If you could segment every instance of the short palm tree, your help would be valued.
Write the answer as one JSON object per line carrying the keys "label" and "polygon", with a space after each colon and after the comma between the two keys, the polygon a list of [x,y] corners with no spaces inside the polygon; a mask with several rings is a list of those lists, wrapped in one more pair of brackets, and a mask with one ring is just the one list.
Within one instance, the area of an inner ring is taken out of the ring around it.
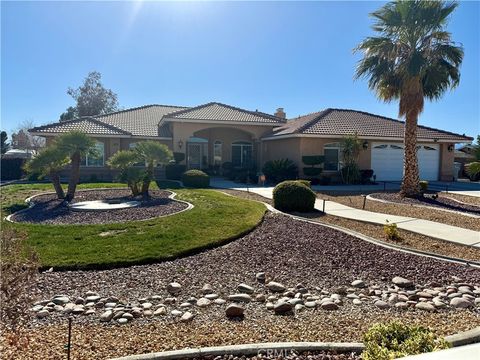
{"label": "short palm tree", "polygon": [[456,87],[459,83],[460,77],[459,68],[463,59],[463,49],[452,42],[450,33],[445,30],[449,15],[457,8],[457,3],[446,3],[442,1],[400,1],[390,2],[371,15],[376,21],[372,29],[379,35],[367,38],[355,49],[364,53],[356,69],[356,78],[364,77],[368,79],[370,89],[375,90],[378,97],[387,102],[399,99],[399,115],[405,119],[404,145],[405,149],[404,166],[404,174],[401,190],[401,196],[415,197],[420,195],[419,174],[416,147],[418,118],[424,107],[424,99],[435,100],[440,98],[447,89]]}
{"label": "short palm tree", "polygon": [[141,192],[143,195],[148,196],[149,187],[151,182],[154,178],[154,170],[156,165],[168,163],[173,157],[172,153],[167,146],[156,141],[150,140],[146,141],[138,142],[135,147],[133,151],[137,153],[139,159],[145,162],[146,170],[146,174],[143,181]]}
{"label": "short palm tree", "polygon": [[140,185],[143,181],[146,175],[144,169],[139,167],[133,166],[140,161],[139,156],[137,152],[130,150],[122,150],[117,152],[112,156],[110,158],[107,163],[111,168],[119,170],[120,172],[119,180],[126,183],[131,190],[134,197],[140,194]]}
{"label": "short palm tree", "polygon": [[53,184],[56,194],[59,199],[64,199],[65,197],[64,191],[61,185],[59,173],[70,161],[68,157],[54,145],[46,148],[40,152],[26,163],[24,169],[31,174],[38,174],[42,177],[48,176]]}
{"label": "short palm tree", "polygon": [[82,158],[88,155],[94,156],[97,155],[95,149],[95,141],[84,133],[80,131],[71,131],[71,132],[61,135],[57,138],[55,144],[58,148],[61,151],[71,159],[71,172],[68,185],[67,194],[65,198],[66,201],[70,201],[74,198],[77,184],[78,184],[80,175],[80,166]]}

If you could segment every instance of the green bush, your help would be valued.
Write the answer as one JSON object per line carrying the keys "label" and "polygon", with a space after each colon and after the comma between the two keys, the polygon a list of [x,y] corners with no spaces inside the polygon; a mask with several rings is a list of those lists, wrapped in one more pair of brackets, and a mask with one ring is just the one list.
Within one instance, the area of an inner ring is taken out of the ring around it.
{"label": "green bush", "polygon": [[177,164],[183,161],[184,159],[185,161],[185,153],[175,152],[173,152],[173,157],[176,164],[177,162]]}
{"label": "green bush", "polygon": [[401,357],[435,351],[449,348],[449,344],[443,339],[439,338],[429,329],[418,326],[410,326],[394,321],[386,324],[376,324],[372,326],[364,336],[364,341],[365,349],[362,354],[362,360],[388,360]]}
{"label": "green bush", "polygon": [[313,166],[322,164],[324,161],[324,156],[322,155],[314,155],[310,156],[302,156],[302,162],[306,165],[308,165]]}
{"label": "green bush", "polygon": [[173,164],[169,164],[165,166],[165,175],[167,179],[172,180],[180,180],[182,175],[186,170],[186,166],[184,165],[180,165],[175,163]]}
{"label": "green bush", "polygon": [[385,225],[384,226],[384,231],[386,239],[392,241],[397,241],[401,240],[401,237],[398,231],[398,227],[396,223],[391,223],[387,220]]}
{"label": "green bush", "polygon": [[298,174],[298,168],[292,160],[288,159],[278,159],[269,161],[264,164],[262,171],[265,175],[268,182],[276,183],[287,180],[292,180],[297,178]]}
{"label": "green bush", "polygon": [[320,175],[321,171],[322,173],[322,168],[308,167],[304,167],[303,170],[303,172],[305,176],[309,176],[314,177]]}
{"label": "green bush", "polygon": [[207,174],[200,170],[188,170],[182,174],[182,179],[183,185],[186,187],[197,188],[205,188],[209,187],[210,182],[210,178]]}
{"label": "green bush", "polygon": [[341,170],[341,174],[343,182],[346,184],[357,184],[359,183],[361,178],[360,171],[357,164],[355,163],[350,163],[348,164],[343,166]]}
{"label": "green bush", "polygon": [[295,180],[298,182],[308,187],[309,188],[311,188],[311,182],[310,180],[300,179],[299,180]]}
{"label": "green bush", "polygon": [[23,167],[26,161],[25,159],[15,158],[1,158],[1,180],[16,180],[21,179],[24,175]]}
{"label": "green bush", "polygon": [[419,182],[421,191],[423,193],[427,192],[429,183],[428,181],[421,181]]}
{"label": "green bush", "polygon": [[273,191],[273,197],[274,207],[280,211],[291,212],[291,211],[306,212],[313,211],[316,198],[315,193],[310,188],[300,181],[284,181],[276,186]]}

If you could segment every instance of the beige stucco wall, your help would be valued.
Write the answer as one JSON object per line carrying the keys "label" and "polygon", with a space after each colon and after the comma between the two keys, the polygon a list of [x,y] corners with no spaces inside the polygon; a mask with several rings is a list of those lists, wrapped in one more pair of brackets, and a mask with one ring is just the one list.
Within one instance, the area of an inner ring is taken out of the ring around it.
{"label": "beige stucco wall", "polygon": [[454,162],[455,152],[453,151],[449,152],[448,149],[449,145],[454,147],[454,144],[450,144],[444,143],[446,144],[441,144],[440,149],[440,181],[453,181]]}
{"label": "beige stucco wall", "polygon": [[[260,150],[260,138],[272,130],[274,126],[248,125],[222,125],[207,123],[184,123],[174,122],[170,125],[172,126],[173,139],[172,143],[173,151],[178,152],[186,153],[187,142],[190,137],[198,137],[208,139],[208,158],[209,163],[213,163],[213,145],[215,140],[222,140],[222,162],[231,162],[231,144],[235,141],[252,141],[254,158],[257,164],[262,164],[262,153]],[[183,144],[181,149],[179,146],[179,141]]]}

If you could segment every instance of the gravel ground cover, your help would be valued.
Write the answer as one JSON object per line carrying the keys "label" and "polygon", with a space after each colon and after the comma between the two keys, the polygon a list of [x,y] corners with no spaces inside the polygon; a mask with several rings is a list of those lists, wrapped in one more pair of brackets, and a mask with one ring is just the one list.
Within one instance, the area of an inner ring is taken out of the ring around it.
{"label": "gravel ground cover", "polygon": [[150,198],[144,198],[140,196],[136,197],[131,196],[131,192],[126,189],[111,189],[107,190],[78,191],[72,203],[96,200],[112,200],[125,201],[138,200],[141,204],[137,207],[123,209],[91,212],[87,211],[73,211],[67,206],[63,205],[63,201],[56,198],[56,194],[50,194],[40,195],[32,199],[33,207],[12,216],[12,221],[40,224],[58,225],[73,224],[98,224],[121,223],[127,221],[143,220],[172,214],[180,211],[186,208],[188,204],[170,199],[171,192],[156,190],[150,191]]}
{"label": "gravel ground cover", "polygon": [[[480,261],[480,249],[461,245],[433,238],[423,235],[399,229],[399,233],[402,239],[400,242],[390,241],[391,243],[409,248],[430,252],[441,255],[455,257],[467,260]],[[376,239],[389,242],[384,235],[383,225],[372,224],[329,215],[325,215],[320,212],[312,213],[299,213],[295,215],[307,218],[311,220],[347,228]],[[221,190],[227,193],[235,196],[247,198],[251,200],[263,201],[272,205],[272,201],[257,194],[234,190]]]}
{"label": "gravel ground cover", "polygon": [[[385,249],[331,229],[299,221],[283,215],[268,214],[262,224],[248,235],[227,245],[192,256],[158,264],[99,271],[44,272],[40,275],[33,294],[39,301],[63,294],[71,298],[84,297],[85,302],[102,297],[111,297],[111,301],[138,301],[145,310],[161,301],[167,304],[168,313],[161,316],[141,317],[121,326],[116,320],[99,324],[98,315],[74,315],[73,346],[74,359],[104,358],[139,353],[203,346],[279,341],[360,341],[365,330],[374,323],[397,319],[407,323],[432,327],[440,335],[446,335],[480,326],[480,312],[478,308],[460,309],[449,307],[427,310],[414,307],[381,306],[377,301],[365,300],[361,306],[355,305],[348,289],[359,278],[364,284],[356,284],[355,294],[378,289],[381,294],[401,295],[392,278],[401,276],[412,281],[417,287],[414,303],[423,302],[421,291],[427,285],[433,292],[438,287],[457,297],[478,296],[474,291],[480,292],[480,270]],[[246,283],[244,295],[248,295],[250,285],[256,294],[272,295],[273,289],[267,282],[273,279],[289,288],[304,289],[319,294],[343,293],[341,304],[333,312],[319,306],[284,315],[274,315],[260,299],[243,304],[245,317],[231,320],[225,316],[225,307],[229,304],[189,305],[181,311],[193,314],[193,318],[183,321],[172,314],[173,309],[180,309],[193,295],[197,299],[204,294],[212,294],[205,291],[205,284],[210,284],[212,291],[224,298],[239,291],[239,283]],[[66,341],[66,318],[64,314],[53,312],[38,320],[32,312],[29,333],[31,337],[27,348],[13,355],[3,342],[3,350],[13,358],[58,358],[65,355],[63,345]],[[176,293],[174,302],[166,302],[172,291]],[[265,282],[258,281],[260,272],[265,272]],[[178,282],[182,287],[172,287],[171,281]]]}
{"label": "gravel ground cover", "polygon": [[438,193],[439,197],[443,197],[445,198],[452,199],[469,204],[480,206],[480,198],[472,196],[464,195],[453,193]]}
{"label": "gravel ground cover", "polygon": [[424,197],[415,199],[413,198],[404,198],[400,197],[398,193],[374,193],[369,195],[376,199],[384,200],[401,204],[406,205],[419,205],[461,212],[476,215],[480,215],[480,205],[466,204],[459,203],[458,201],[453,200],[446,197],[440,197],[433,199],[431,194],[428,194]]}
{"label": "gravel ground cover", "polygon": [[[400,216],[404,216],[428,220],[473,230],[480,231],[480,222],[477,218],[469,217],[462,215],[433,209],[393,204],[388,204],[375,201],[369,201],[367,198],[365,210],[369,211],[382,213]],[[317,193],[317,197],[327,200],[333,201],[352,207],[362,209],[364,197],[360,195],[346,196],[334,196],[321,193]]]}

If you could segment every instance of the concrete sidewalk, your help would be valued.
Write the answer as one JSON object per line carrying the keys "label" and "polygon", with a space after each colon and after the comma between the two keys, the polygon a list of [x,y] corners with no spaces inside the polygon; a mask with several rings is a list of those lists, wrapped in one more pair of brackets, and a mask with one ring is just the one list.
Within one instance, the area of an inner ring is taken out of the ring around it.
{"label": "concrete sidewalk", "polygon": [[[480,232],[431,221],[408,217],[398,216],[368,211],[354,208],[331,201],[325,201],[325,213],[330,215],[377,224],[396,223],[398,228],[447,241],[480,248]],[[220,179],[212,179],[211,186],[216,188],[249,191],[257,194],[272,200],[273,187],[248,186],[244,184],[238,184],[231,181]],[[317,199],[315,203],[315,209],[323,211],[323,199]]]}

